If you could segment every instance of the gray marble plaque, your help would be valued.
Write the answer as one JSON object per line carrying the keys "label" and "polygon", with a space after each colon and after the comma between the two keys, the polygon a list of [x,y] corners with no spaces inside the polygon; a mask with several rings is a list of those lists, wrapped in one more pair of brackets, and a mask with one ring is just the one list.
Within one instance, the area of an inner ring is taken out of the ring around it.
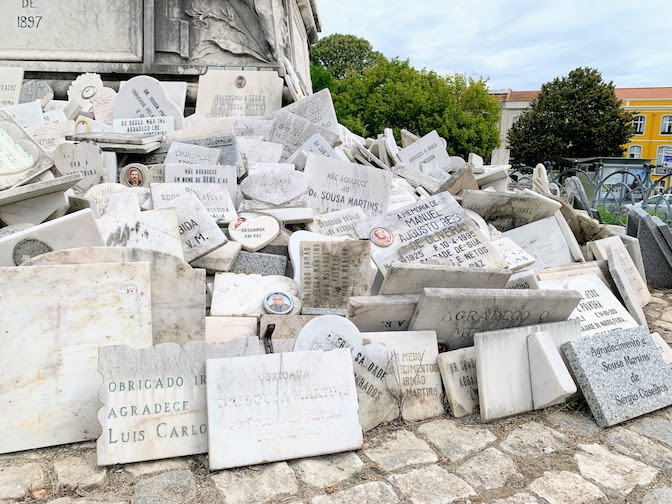
{"label": "gray marble plaque", "polygon": [[317,133],[318,133],[332,146],[338,142],[338,135],[288,111],[283,110],[274,115],[273,123],[268,141],[283,144],[283,153],[280,161],[283,162],[287,159],[304,143]]}
{"label": "gray marble plaque", "polygon": [[428,288],[423,291],[410,324],[408,330],[436,330],[438,339],[444,342],[451,350],[472,346],[475,333],[567,320],[581,299],[579,292],[559,290],[555,291],[491,289],[446,289]]}
{"label": "gray marble plaque", "polygon": [[337,134],[339,133],[338,122],[334,108],[330,90],[324,89],[307,97],[297,101],[283,108],[282,110],[291,112],[323,128],[331,131]]}
{"label": "gray marble plaque", "polygon": [[598,424],[603,427],[614,425],[672,404],[672,371],[664,362],[646,327],[640,326],[635,328],[618,330],[605,334],[587,337],[566,343],[562,347],[570,366]]}
{"label": "gray marble plaque", "polygon": [[[215,470],[360,449],[364,440],[358,417],[358,407],[351,355],[347,348],[328,352],[320,351],[276,354],[228,359],[209,359],[206,364],[208,422],[211,427],[208,436],[210,470]],[[232,435],[237,440],[231,444]]]}
{"label": "gray marble plaque", "polygon": [[348,299],[347,318],[357,326],[361,332],[395,331],[406,331],[408,328],[419,299],[420,295],[380,295],[376,296],[353,296]]}
{"label": "gray marble plaque", "polygon": [[163,164],[177,164],[200,165],[217,165],[221,153],[218,149],[185,143],[176,142],[172,142],[169,147]]}

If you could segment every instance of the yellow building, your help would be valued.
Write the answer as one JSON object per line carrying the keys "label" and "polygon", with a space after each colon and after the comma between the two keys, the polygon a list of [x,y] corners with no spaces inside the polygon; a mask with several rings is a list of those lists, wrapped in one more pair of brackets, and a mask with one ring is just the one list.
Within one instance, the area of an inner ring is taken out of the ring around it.
{"label": "yellow building", "polygon": [[654,88],[616,88],[616,94],[622,101],[622,105],[624,109],[637,113],[634,119],[635,134],[625,146],[624,156],[636,158],[651,159],[656,166],[652,173],[653,179],[668,173],[668,168],[663,167],[663,157],[666,147],[672,148],[672,87],[656,87]]}

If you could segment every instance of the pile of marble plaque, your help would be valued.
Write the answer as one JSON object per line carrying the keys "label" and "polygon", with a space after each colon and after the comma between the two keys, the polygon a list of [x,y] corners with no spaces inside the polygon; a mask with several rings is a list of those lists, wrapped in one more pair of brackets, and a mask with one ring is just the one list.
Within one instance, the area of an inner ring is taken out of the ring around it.
{"label": "pile of marble plaque", "polygon": [[359,138],[338,123],[328,89],[281,108],[282,84],[274,73],[213,70],[201,78],[195,113],[185,116],[186,83],[162,83],[148,76],[133,77],[114,92],[95,74],[80,75],[69,88],[69,101],[58,101],[45,83],[22,81],[22,72],[0,68],[1,89],[20,89],[0,113],[0,425],[4,425],[0,454],[96,439],[100,466],[208,453],[211,470],[359,449],[365,432],[385,422],[478,414],[484,422],[546,407],[583,395],[600,426],[609,426],[672,404],[672,352],[659,335],[649,333],[642,309],[651,299],[646,281],[666,288],[670,272],[669,228],[634,211],[627,231],[595,223],[560,196],[540,164],[535,170],[532,190],[511,188],[505,149],[494,152],[492,166],[473,154],[466,160],[454,155],[435,131],[420,137],[402,129],[400,146],[390,129],[373,138]]}

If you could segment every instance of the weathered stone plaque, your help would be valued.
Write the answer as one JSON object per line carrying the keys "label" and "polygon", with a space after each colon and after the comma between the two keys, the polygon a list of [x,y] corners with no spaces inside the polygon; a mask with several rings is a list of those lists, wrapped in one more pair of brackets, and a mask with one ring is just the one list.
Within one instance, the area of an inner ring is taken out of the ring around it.
{"label": "weathered stone plaque", "polygon": [[132,78],[122,87],[117,95],[114,107],[113,118],[118,119],[173,116],[175,129],[180,129],[184,127],[184,116],[178,106],[167,98],[165,90],[159,80],[145,75],[141,75]]}
{"label": "weathered stone plaque", "polygon": [[302,241],[300,253],[301,268],[300,273],[300,295],[304,307],[335,308],[346,308],[350,297],[370,294],[371,277],[370,258],[370,245],[367,241],[353,240],[347,241]]}
{"label": "weathered stone plaque", "polygon": [[164,169],[164,178],[166,183],[201,184],[221,184],[226,185],[233,202],[235,197],[237,184],[236,170],[236,166],[206,165],[174,164],[167,164]]}
{"label": "weathered stone plaque", "polygon": [[[102,378],[98,373],[98,348],[103,345],[125,344],[140,348],[152,345],[149,266],[145,264],[98,264],[93,265],[41,266],[14,268],[0,268],[0,292],[13,294],[0,297],[0,312],[12,316],[4,316],[2,326],[3,336],[0,340],[0,421],[7,433],[0,444],[0,454],[93,439],[100,437],[101,429],[96,417],[100,404],[97,399]],[[74,279],[84,287],[73,293],[73,281],[63,279]]]}
{"label": "weathered stone plaque", "polygon": [[297,297],[298,291],[298,285],[291,279],[284,276],[274,275],[265,276],[254,274],[248,275],[229,273],[218,273],[215,277],[211,309],[211,316],[260,316],[268,312],[264,306],[266,296],[272,292],[281,292],[291,297],[294,303],[294,309],[291,313],[300,313],[300,302]]}
{"label": "weathered stone plaque", "polygon": [[437,195],[358,224],[356,228],[359,238],[370,238],[372,243],[372,256],[381,271],[386,274],[392,262],[411,263],[424,262],[432,258],[440,259],[454,266],[506,268],[507,264],[496,251],[484,234],[450,194],[444,192]]}
{"label": "weathered stone plaque", "polygon": [[478,396],[478,385],[474,347],[467,347],[439,354],[437,360],[450,410],[453,416],[457,418],[472,414],[475,410],[479,403]]}
{"label": "weathered stone plaque", "polygon": [[104,378],[99,397],[104,406],[97,413],[103,432],[97,443],[97,465],[108,465],[152,460],[204,453],[208,450],[208,429],[206,403],[206,382],[205,367],[206,359],[257,355],[259,347],[257,338],[241,338],[240,340],[217,345],[199,341],[188,342],[183,348],[175,343],[165,343],[146,349],[137,349],[122,345],[102,347],[99,351],[98,368]]}
{"label": "weathered stone plaque", "polygon": [[583,336],[591,336],[601,334],[615,330],[636,327],[638,324],[605,284],[599,279],[595,273],[591,273],[559,279],[538,281],[539,287],[549,292],[554,289],[577,291],[582,296],[579,304],[569,317],[571,319],[578,319],[581,324],[581,331]]}
{"label": "weathered stone plaque", "polygon": [[383,344],[393,352],[393,373],[401,388],[401,415],[404,420],[411,421],[417,421],[444,415],[442,384],[437,359],[439,355],[435,331],[407,331],[405,332],[376,332],[363,334],[363,337],[370,342]]}
{"label": "weathered stone plaque", "polygon": [[189,194],[195,195],[211,217],[218,223],[228,223],[234,220],[236,216],[236,211],[229,192],[226,186],[220,184],[184,183],[164,183],[154,184],[150,184],[154,208],[164,208],[172,205],[172,202],[179,197]]}
{"label": "weathered stone plaque", "polygon": [[283,153],[280,161],[283,162],[287,159],[304,143],[317,133],[318,133],[332,146],[338,142],[338,135],[307,120],[286,110],[281,110],[274,116],[273,123],[268,140],[283,145]]}
{"label": "weathered stone plaque", "polygon": [[24,71],[22,67],[14,67],[2,66],[0,69],[0,108],[13,105],[18,104],[20,96],[23,79]]}
{"label": "weathered stone plaque", "polygon": [[328,352],[319,351],[275,354],[227,359],[209,359],[206,364],[208,421],[211,426],[208,436],[210,470],[215,470],[359,449],[363,442],[362,432],[358,417],[358,408],[351,354],[348,349],[338,349]]}
{"label": "weathered stone plaque", "polygon": [[598,424],[603,427],[611,426],[672,404],[672,370],[664,362],[646,327],[640,326],[634,328],[622,329],[600,335],[585,337],[564,344],[562,348],[573,371],[578,384],[584,395]]}
{"label": "weathered stone plaque", "polygon": [[567,320],[581,299],[578,292],[560,290],[556,291],[489,289],[449,289],[425,288],[421,296],[410,324],[409,330],[436,330],[438,339],[446,343],[450,350],[472,346],[475,333]]}
{"label": "weathered stone plaque", "polygon": [[266,173],[262,173],[251,175],[241,182],[240,188],[243,194],[246,198],[252,199],[277,206],[283,205],[299,197],[308,192],[309,182],[308,178],[303,173],[296,171],[286,171],[288,172]]}
{"label": "weathered stone plaque", "polygon": [[392,420],[398,416],[401,401],[400,384],[394,375],[393,368],[392,352],[384,346],[376,343],[364,345],[362,335],[353,323],[339,316],[325,315],[309,321],[298,334],[294,347],[294,352],[317,350],[333,351],[339,349],[349,349],[351,353],[351,361],[353,365],[357,396],[359,401],[359,418],[362,427],[366,432],[386,420]]}
{"label": "weathered stone plaque", "polygon": [[77,144],[64,143],[57,147],[54,152],[53,157],[54,162],[59,171],[64,175],[79,173],[83,176],[82,180],[73,188],[75,194],[82,195],[94,185],[102,182],[105,175],[104,160],[104,155],[100,148],[94,142],[82,142]]}
{"label": "weathered stone plaque", "polygon": [[312,232],[322,234],[326,236],[346,236],[355,239],[359,239],[354,227],[357,223],[365,221],[367,217],[362,208],[358,206],[316,216],[311,223],[307,223],[307,229]]}
{"label": "weathered stone plaque", "polygon": [[283,111],[289,111],[321,127],[329,130],[337,134],[339,133],[338,122],[334,108],[331,94],[329,89],[324,89],[320,91],[293,103],[285,107]]}
{"label": "weathered stone plaque", "polygon": [[170,116],[164,117],[143,117],[135,118],[113,119],[113,131],[122,133],[145,134],[164,135],[175,130],[175,122],[174,117]]}
{"label": "weathered stone plaque", "polygon": [[538,269],[574,263],[575,259],[568,243],[555,217],[549,217],[505,232],[504,236],[512,240],[529,254],[535,258],[533,265],[534,269]]}
{"label": "weathered stone plaque", "polygon": [[446,151],[444,140],[439,137],[438,133],[434,130],[407,147],[399,151],[398,155],[401,162],[414,166],[427,175],[443,181],[447,180],[447,172],[450,171],[451,165],[450,157]]}
{"label": "weathered stone plaque", "polygon": [[172,142],[169,147],[164,162],[166,164],[178,164],[201,165],[216,165],[221,154],[220,150],[213,148],[205,147],[186,143]]}
{"label": "weathered stone plaque", "polygon": [[419,299],[420,295],[381,295],[377,296],[353,296],[348,299],[347,318],[357,326],[361,332],[393,331],[406,331],[409,325]]}

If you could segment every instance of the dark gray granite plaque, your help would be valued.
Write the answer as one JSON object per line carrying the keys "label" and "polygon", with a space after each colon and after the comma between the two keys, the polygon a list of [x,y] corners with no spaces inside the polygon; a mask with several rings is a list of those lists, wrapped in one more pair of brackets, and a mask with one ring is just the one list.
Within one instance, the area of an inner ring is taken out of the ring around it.
{"label": "dark gray granite plaque", "polygon": [[662,408],[672,404],[672,372],[662,359],[660,351],[653,341],[646,327],[640,326],[633,328],[620,330],[601,335],[581,338],[565,344],[561,347],[598,424],[603,427],[608,427]]}

